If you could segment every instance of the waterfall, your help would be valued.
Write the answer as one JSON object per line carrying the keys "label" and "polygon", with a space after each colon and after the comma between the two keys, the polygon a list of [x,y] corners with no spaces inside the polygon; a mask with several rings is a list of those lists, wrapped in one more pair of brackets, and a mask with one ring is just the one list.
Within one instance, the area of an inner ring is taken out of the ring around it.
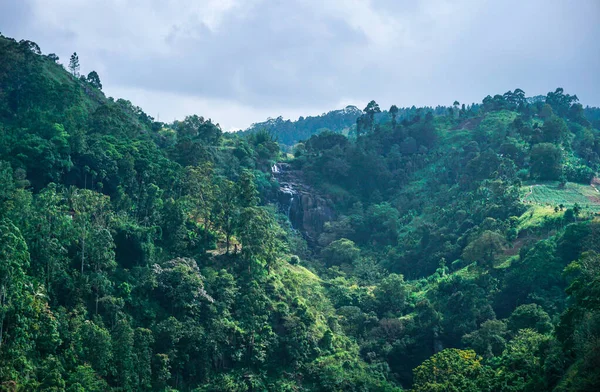
{"label": "waterfall", "polygon": [[303,179],[303,174],[301,170],[295,170],[291,164],[284,162],[280,162],[272,166],[271,171],[273,178],[277,180],[279,187],[275,199],[279,212],[286,215],[293,229],[298,230],[308,242],[315,242],[318,237],[323,230],[325,223],[332,220],[335,216],[330,199],[320,194],[305,183]]}
{"label": "waterfall", "polygon": [[288,207],[286,217],[287,215],[289,221],[290,217],[290,214],[294,199],[294,195],[292,194],[290,198],[289,206]]}
{"label": "waterfall", "polygon": [[295,198],[298,193],[296,186],[292,181],[293,175],[289,170],[288,164],[282,163],[276,163],[271,169],[272,175],[276,178],[280,185],[277,197],[277,204],[280,211],[286,215],[294,227],[294,222],[290,219],[292,208]]}

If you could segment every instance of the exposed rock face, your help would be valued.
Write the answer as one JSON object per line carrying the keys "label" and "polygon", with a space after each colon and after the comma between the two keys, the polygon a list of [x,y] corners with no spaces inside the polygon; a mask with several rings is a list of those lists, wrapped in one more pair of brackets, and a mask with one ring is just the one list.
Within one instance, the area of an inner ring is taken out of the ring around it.
{"label": "exposed rock face", "polygon": [[308,242],[316,242],[323,229],[325,223],[333,219],[335,215],[331,201],[318,193],[306,185],[302,180],[301,172],[293,170],[288,163],[277,163],[272,169],[273,174],[280,184],[277,200],[280,211],[286,214],[290,221],[293,228],[299,230]]}

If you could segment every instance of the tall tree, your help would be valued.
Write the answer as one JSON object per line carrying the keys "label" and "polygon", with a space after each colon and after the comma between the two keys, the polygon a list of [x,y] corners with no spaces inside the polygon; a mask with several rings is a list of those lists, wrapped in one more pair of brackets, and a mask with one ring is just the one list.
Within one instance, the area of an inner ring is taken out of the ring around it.
{"label": "tall tree", "polygon": [[374,118],[375,114],[380,113],[381,113],[381,110],[378,104],[373,100],[368,103],[368,104],[364,110],[368,117],[370,129],[373,130],[374,126]]}
{"label": "tall tree", "polygon": [[98,74],[96,71],[91,71],[87,76],[87,81],[94,87],[100,90],[102,89],[102,85]]}
{"label": "tall tree", "polygon": [[69,70],[73,76],[78,77],[79,77],[79,75],[80,65],[78,56],[76,52],[75,52],[71,55],[69,63]]}
{"label": "tall tree", "polygon": [[389,110],[389,112],[392,118],[392,125],[393,129],[395,129],[397,124],[396,120],[399,109],[398,108],[396,105],[392,105]]}

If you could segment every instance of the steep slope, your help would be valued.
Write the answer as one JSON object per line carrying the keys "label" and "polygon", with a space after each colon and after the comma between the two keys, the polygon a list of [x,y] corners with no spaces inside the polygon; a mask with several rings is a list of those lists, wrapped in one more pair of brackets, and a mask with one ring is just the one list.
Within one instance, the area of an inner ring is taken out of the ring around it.
{"label": "steep slope", "polygon": [[[362,358],[389,368],[396,379],[404,386],[412,384],[415,390],[543,390],[584,390],[598,386],[599,373],[583,363],[597,363],[596,305],[573,302],[570,296],[580,275],[597,280],[598,251],[595,189],[591,183],[600,166],[600,132],[583,116],[583,109],[575,98],[559,88],[542,99],[526,99],[519,89],[491,97],[468,110],[448,111],[440,115],[426,114],[401,123],[383,120],[365,128],[364,133],[354,140],[330,132],[312,136],[294,159],[285,163],[304,183],[295,186],[310,189],[331,201],[337,216],[322,226],[311,265],[328,284],[329,293],[345,332],[359,341]],[[593,293],[593,284],[576,294]],[[591,328],[585,337],[578,336],[582,328]],[[525,360],[530,367],[520,368]]]}
{"label": "steep slope", "polygon": [[281,229],[272,210],[258,204],[273,190],[268,170],[279,154],[278,145],[266,135],[252,135],[246,138],[223,134],[216,124],[196,115],[172,124],[158,123],[128,101],[106,98],[94,83],[67,73],[53,56],[43,56],[35,43],[0,38],[0,390],[136,391],[363,390],[397,391],[388,374],[360,359],[357,345],[336,326],[334,311],[319,278],[292,259],[288,249],[302,242],[292,233]]}

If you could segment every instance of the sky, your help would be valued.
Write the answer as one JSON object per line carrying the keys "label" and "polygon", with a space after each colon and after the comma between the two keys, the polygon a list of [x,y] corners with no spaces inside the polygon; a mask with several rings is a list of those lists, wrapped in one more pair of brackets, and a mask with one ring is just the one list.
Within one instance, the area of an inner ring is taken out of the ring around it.
{"label": "sky", "polygon": [[228,131],[246,128],[253,123],[281,115],[285,118],[319,114],[351,104],[362,108],[373,98],[385,109],[394,104],[399,106],[450,105],[456,100],[462,103],[480,102],[484,97],[520,88],[533,97],[563,86],[566,93],[577,95],[583,105],[600,106],[600,0],[454,0],[34,0],[0,0],[0,33],[18,40],[28,39],[38,43],[44,53],[57,53],[65,66],[72,52],[78,52],[82,73],[97,70],[107,95],[130,100],[152,116],[167,123],[194,113],[212,119]]}

